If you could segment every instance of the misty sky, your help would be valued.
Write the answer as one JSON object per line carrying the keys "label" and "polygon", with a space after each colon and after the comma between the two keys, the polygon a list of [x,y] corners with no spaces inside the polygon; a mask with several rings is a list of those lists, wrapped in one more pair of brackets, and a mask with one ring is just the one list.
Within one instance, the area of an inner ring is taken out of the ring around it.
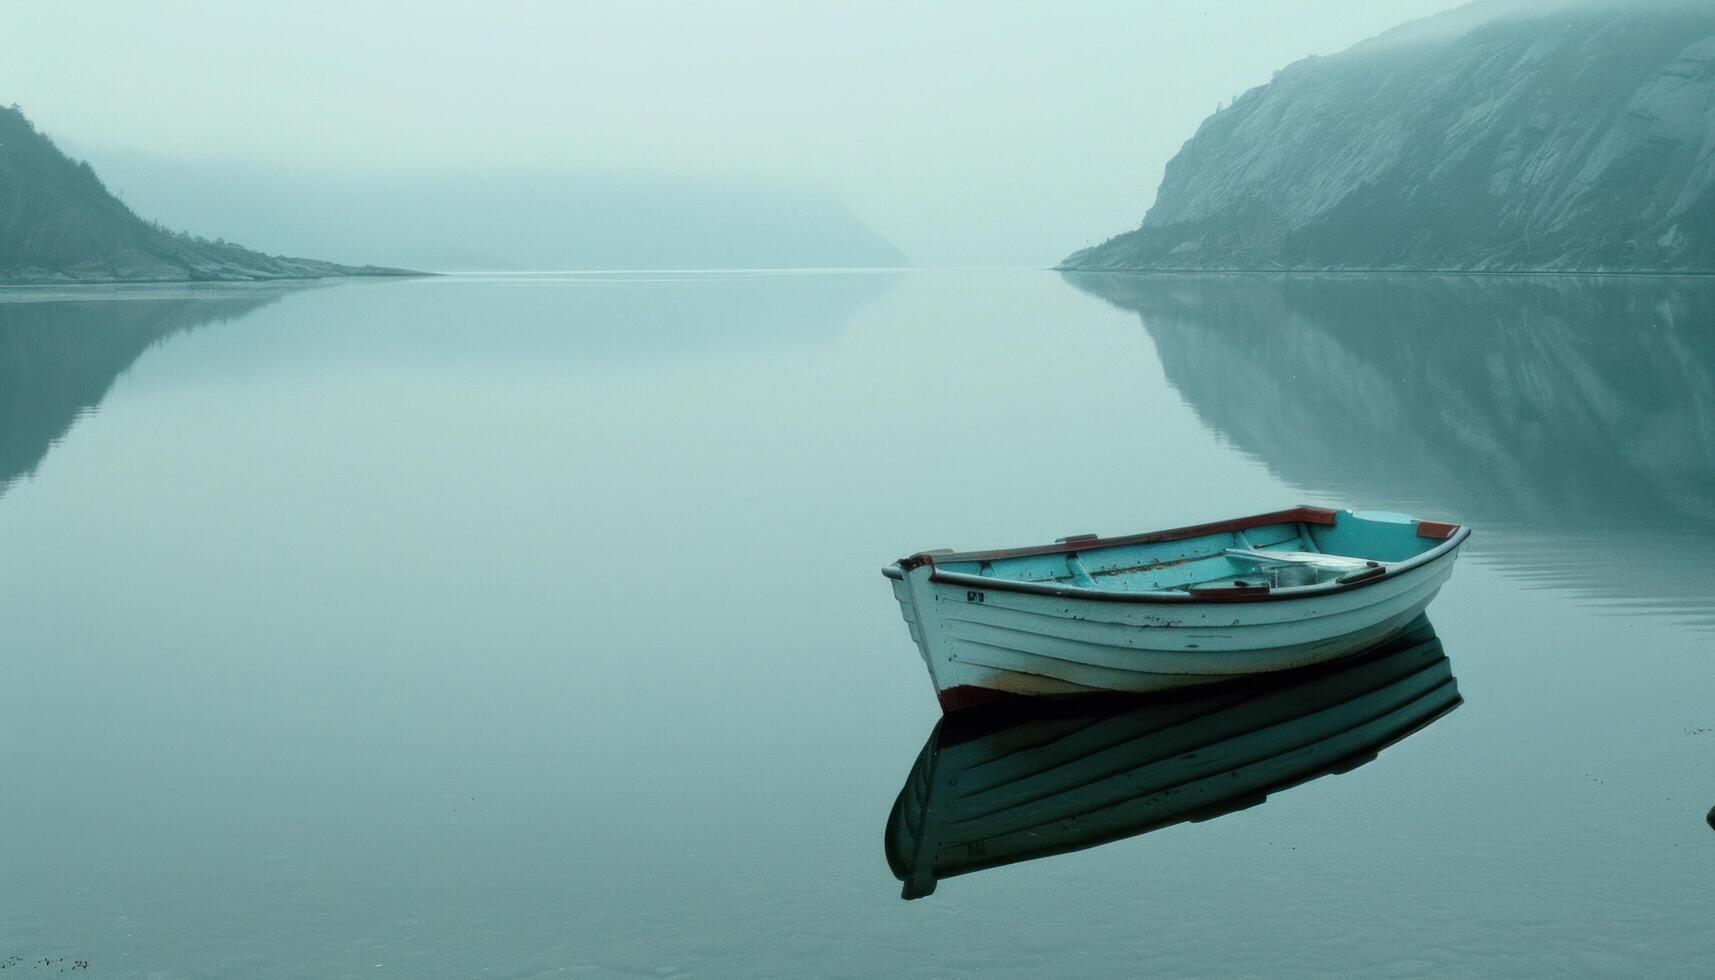
{"label": "misty sky", "polygon": [[1333,52],[1395,24],[1457,5],[1453,0],[1230,0],[1226,2],[978,3],[628,3],[604,3],[70,3],[14,7],[0,41],[0,103],[17,102],[47,133],[79,147],[121,147],[171,156],[338,172],[614,171],[782,177],[825,184],[919,264],[1050,264],[1072,250],[1135,225],[1153,196],[1165,163],[1214,107],[1304,55]]}

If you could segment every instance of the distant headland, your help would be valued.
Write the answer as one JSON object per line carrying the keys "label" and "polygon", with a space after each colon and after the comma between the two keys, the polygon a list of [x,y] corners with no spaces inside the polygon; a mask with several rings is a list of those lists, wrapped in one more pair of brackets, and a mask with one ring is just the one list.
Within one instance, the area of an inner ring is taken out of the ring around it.
{"label": "distant headland", "polygon": [[91,167],[68,157],[15,106],[0,108],[0,283],[230,282],[316,279],[332,277],[420,275],[407,270],[373,266],[353,266],[308,259],[263,254],[222,240],[210,240],[172,231],[141,218],[108,190]]}

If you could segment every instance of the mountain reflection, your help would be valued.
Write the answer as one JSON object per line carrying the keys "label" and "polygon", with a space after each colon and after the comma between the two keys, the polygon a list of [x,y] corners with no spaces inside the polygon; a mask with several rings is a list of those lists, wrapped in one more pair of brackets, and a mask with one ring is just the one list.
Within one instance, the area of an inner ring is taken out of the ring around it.
{"label": "mountain reflection", "polygon": [[32,474],[53,445],[64,436],[79,417],[97,407],[118,377],[148,348],[172,334],[214,322],[235,319],[277,299],[283,292],[277,287],[206,292],[188,288],[131,287],[115,290],[98,298],[65,299],[49,291],[17,290],[0,298],[0,494],[19,478]]}
{"label": "mountain reflection", "polygon": [[1461,703],[1449,662],[1428,620],[1421,618],[1401,636],[1362,655],[1312,671],[1192,693],[1136,699],[1106,699],[980,709],[948,716],[933,731],[892,808],[885,834],[886,857],[908,900],[929,895],[942,878],[1090,847],[1187,821],[1206,820],[1261,803],[1268,795],[1325,774],[1347,772],[1374,759],[1380,750],[1424,727]]}
{"label": "mountain reflection", "polygon": [[1367,506],[1394,506],[1474,524],[1474,551],[1548,584],[1626,603],[1706,616],[1713,610],[1704,554],[1715,539],[1715,305],[1715,279],[1547,277],[1218,277],[1067,274],[1070,283],[1140,316],[1158,351],[1166,376],[1207,426],[1293,484]]}

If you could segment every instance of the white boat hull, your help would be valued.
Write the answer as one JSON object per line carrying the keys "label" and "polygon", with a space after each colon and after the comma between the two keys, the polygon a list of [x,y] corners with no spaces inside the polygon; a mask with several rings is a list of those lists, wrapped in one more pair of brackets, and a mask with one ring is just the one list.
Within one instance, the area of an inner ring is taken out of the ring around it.
{"label": "white boat hull", "polygon": [[936,581],[931,563],[910,569],[892,581],[894,592],[944,707],[957,708],[994,694],[1063,695],[1097,692],[1152,692],[1329,662],[1367,648],[1401,631],[1424,611],[1450,576],[1457,552],[1455,548],[1427,563],[1357,588],[1276,601],[1230,602],[1131,603],[993,589]]}

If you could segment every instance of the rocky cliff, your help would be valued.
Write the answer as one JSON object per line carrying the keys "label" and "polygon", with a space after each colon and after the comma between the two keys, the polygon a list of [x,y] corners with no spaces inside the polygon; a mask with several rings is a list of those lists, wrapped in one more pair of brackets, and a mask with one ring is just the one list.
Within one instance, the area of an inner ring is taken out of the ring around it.
{"label": "rocky cliff", "polygon": [[1657,271],[1715,271],[1715,2],[1586,0],[1547,7],[1491,0],[1393,30],[1334,56],[1297,61],[1205,121],[1168,166],[1155,203],[1139,228],[1066,258],[1063,269],[1303,269]]}
{"label": "rocky cliff", "polygon": [[265,255],[233,244],[174,233],[140,218],[107,190],[88,164],[71,161],[15,107],[0,108],[0,282],[240,281],[319,278],[333,276],[401,274],[401,270],[347,266],[312,260]]}

